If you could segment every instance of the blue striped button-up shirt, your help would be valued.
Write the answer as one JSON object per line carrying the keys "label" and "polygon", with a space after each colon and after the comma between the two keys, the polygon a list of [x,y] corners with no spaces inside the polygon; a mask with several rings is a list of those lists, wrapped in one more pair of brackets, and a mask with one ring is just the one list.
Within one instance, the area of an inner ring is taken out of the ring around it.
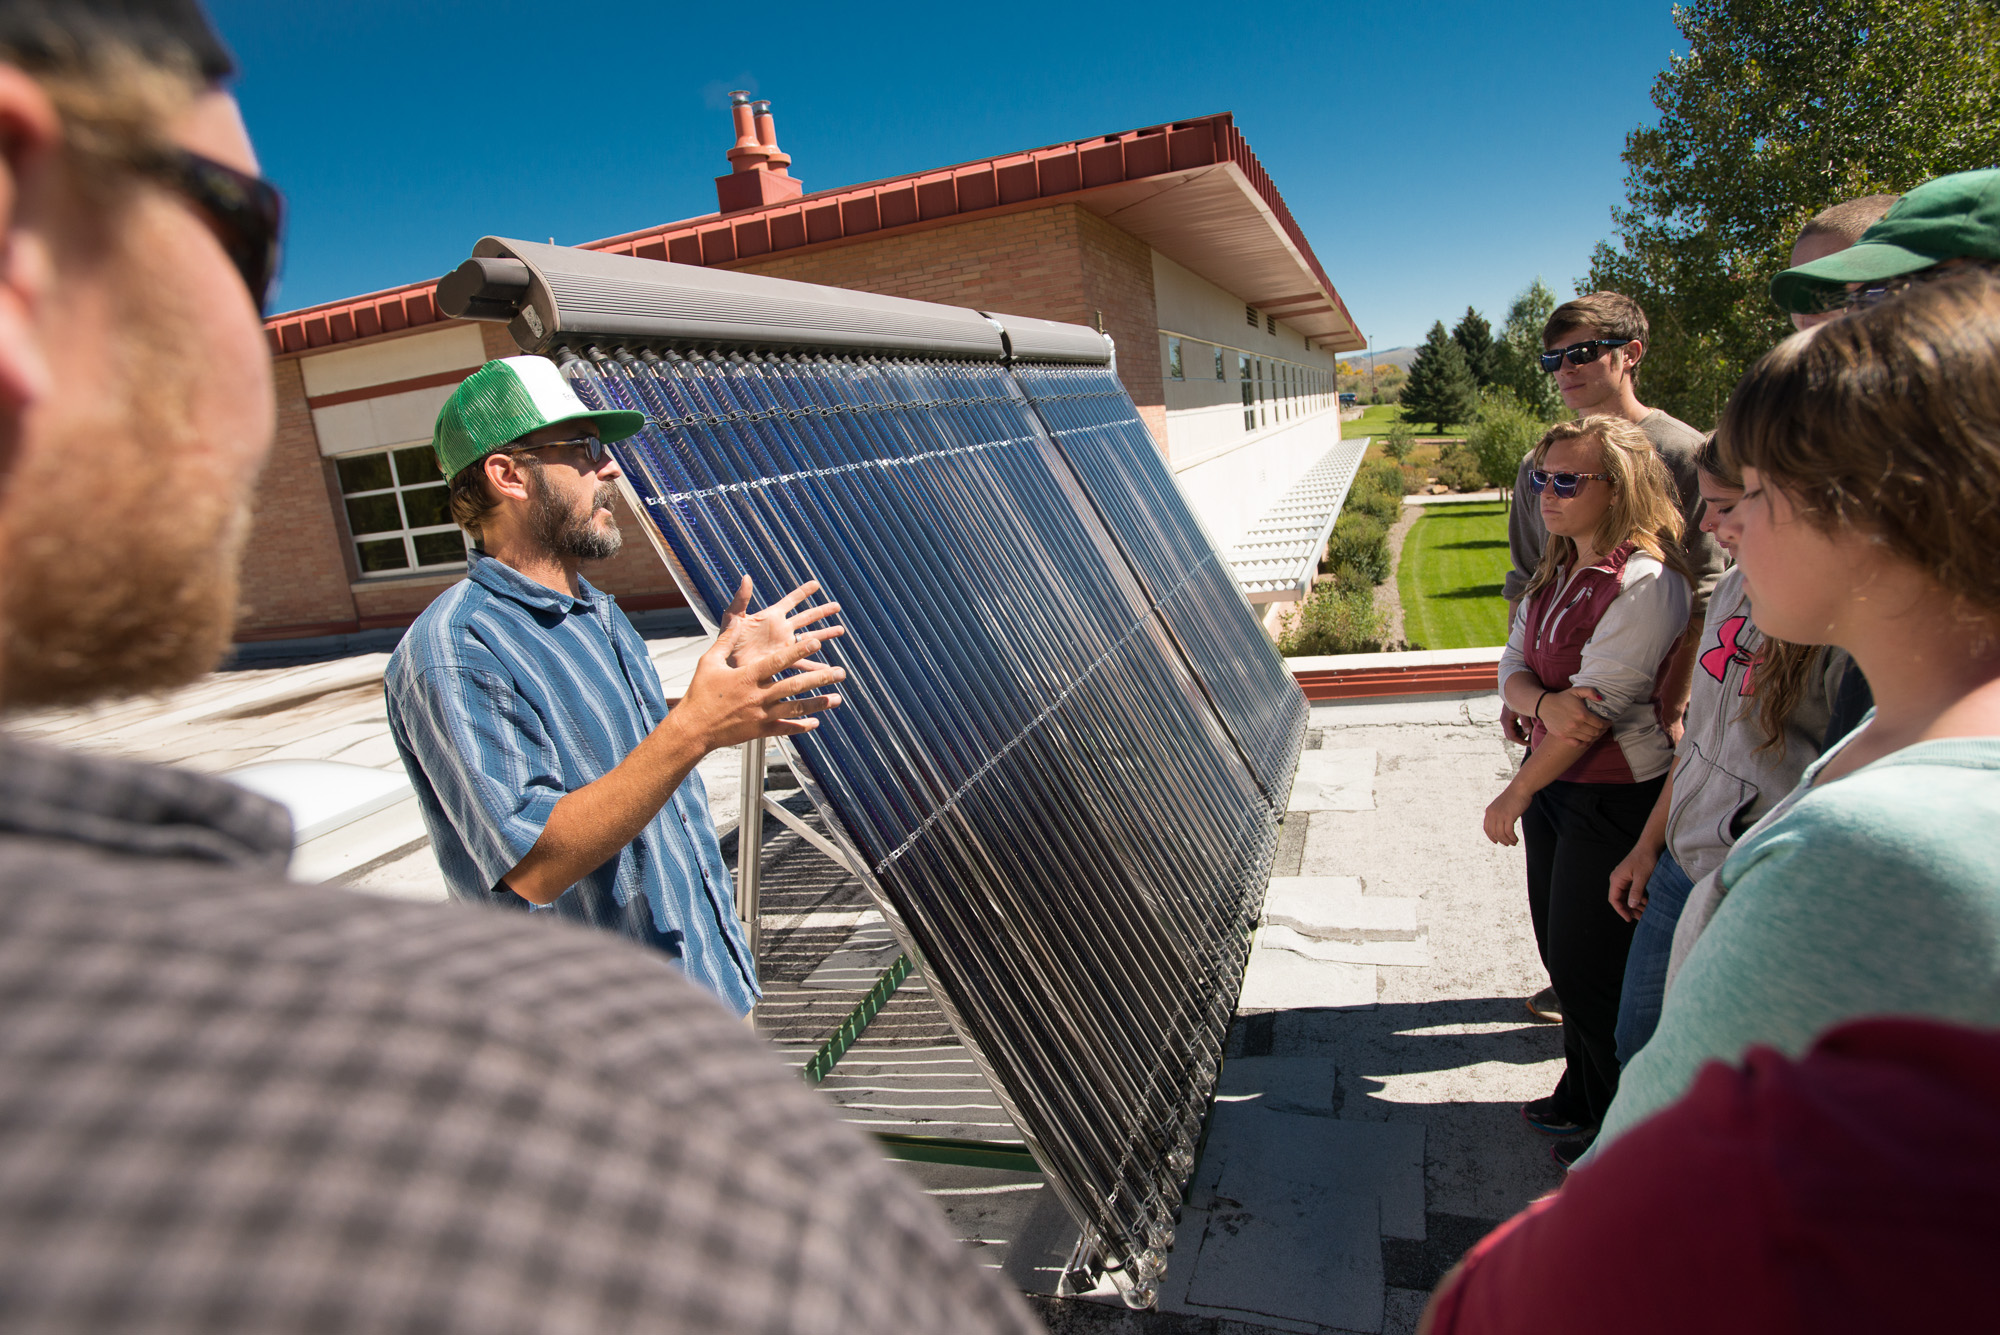
{"label": "blue striped button-up shirt", "polygon": [[[468,578],[436,599],[408,631],[387,667],[385,685],[392,735],[414,786],[441,870],[454,898],[515,908],[530,906],[498,883],[533,847],[558,799],[611,771],[667,714],[657,674],[636,631],[611,597],[583,581],[577,598],[532,581],[498,560],[474,551]],[[702,779],[692,772],[658,815],[619,854],[572,886],[544,911],[594,924],[657,947],[677,960],[686,973],[742,1014],[760,995],[752,954],[733,906],[733,881],[719,851]]]}

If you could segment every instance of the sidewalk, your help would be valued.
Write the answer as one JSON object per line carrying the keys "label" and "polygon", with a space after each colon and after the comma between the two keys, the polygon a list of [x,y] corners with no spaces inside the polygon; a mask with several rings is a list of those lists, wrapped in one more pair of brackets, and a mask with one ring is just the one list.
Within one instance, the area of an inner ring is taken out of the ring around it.
{"label": "sidewalk", "polygon": [[1410,494],[1403,497],[1403,503],[1408,506],[1422,506],[1504,502],[1510,498],[1506,489],[1488,489],[1476,492],[1433,495]]}

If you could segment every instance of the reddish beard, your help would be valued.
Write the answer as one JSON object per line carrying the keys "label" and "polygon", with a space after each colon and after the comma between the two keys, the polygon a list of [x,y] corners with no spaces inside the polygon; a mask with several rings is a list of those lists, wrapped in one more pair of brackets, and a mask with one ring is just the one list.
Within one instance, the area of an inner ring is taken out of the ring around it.
{"label": "reddish beard", "polygon": [[230,646],[238,596],[238,563],[247,531],[250,476],[217,477],[189,402],[196,342],[170,310],[139,295],[128,296],[118,342],[89,381],[105,395],[95,403],[59,403],[41,444],[21,451],[6,490],[4,645],[0,698],[8,708],[69,703],[180,686],[213,669]]}

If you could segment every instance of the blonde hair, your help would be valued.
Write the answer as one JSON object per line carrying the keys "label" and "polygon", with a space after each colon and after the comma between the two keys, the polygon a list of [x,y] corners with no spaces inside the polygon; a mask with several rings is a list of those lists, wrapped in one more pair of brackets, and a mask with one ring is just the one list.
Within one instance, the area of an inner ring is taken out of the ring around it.
{"label": "blonde hair", "polygon": [[[1754,628],[1754,619],[1743,634],[1756,637],[1748,644],[1739,636],[1738,644],[1754,654],[1751,671],[1752,695],[1763,740],[1755,750],[1759,753],[1781,749],[1790,720],[1802,702],[1814,675],[1820,670],[1825,647],[1785,642]],[[1723,485],[1741,491],[1741,471],[1724,458],[1712,433],[1696,453],[1696,466]],[[1748,714],[1752,706],[1747,702],[1736,715],[1738,722]]]}
{"label": "blonde hair", "polygon": [[[1629,542],[1694,584],[1680,544],[1684,524],[1671,476],[1645,433],[1627,419],[1606,415],[1595,415],[1551,426],[1538,443],[1532,458],[1539,469],[1551,447],[1565,441],[1595,439],[1600,447],[1600,463],[1589,471],[1609,473],[1613,498],[1592,541],[1599,552],[1608,553]],[[1574,540],[1551,533],[1524,597],[1554,582],[1577,557]]]}

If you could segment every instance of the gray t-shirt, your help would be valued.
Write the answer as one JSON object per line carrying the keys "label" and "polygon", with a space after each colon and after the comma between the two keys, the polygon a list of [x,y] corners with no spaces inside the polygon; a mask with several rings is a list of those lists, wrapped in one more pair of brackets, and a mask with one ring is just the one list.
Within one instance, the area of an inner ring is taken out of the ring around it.
{"label": "gray t-shirt", "polygon": [[[1727,564],[1726,553],[1698,527],[1703,513],[1694,458],[1705,438],[1702,432],[1655,408],[1638,424],[1669,469],[1679,494],[1685,527],[1683,546],[1695,583],[1691,615],[1697,619],[1704,613],[1709,594]],[[1512,602],[1521,598],[1541,558],[1548,537],[1537,502],[1529,486],[1532,452],[1519,466],[1509,521],[1509,542],[1513,568],[1504,579],[1504,596]]]}

